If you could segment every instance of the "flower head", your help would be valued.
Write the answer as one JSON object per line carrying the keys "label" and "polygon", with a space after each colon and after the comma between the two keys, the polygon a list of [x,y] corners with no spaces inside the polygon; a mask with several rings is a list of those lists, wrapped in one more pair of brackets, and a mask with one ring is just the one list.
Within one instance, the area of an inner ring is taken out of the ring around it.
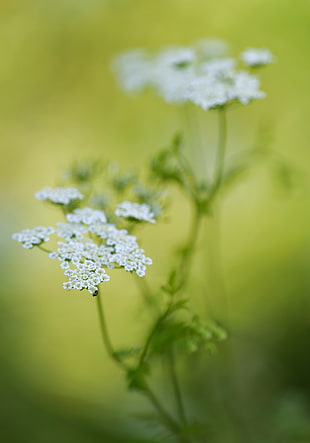
{"label": "flower head", "polygon": [[253,67],[257,67],[266,65],[274,62],[275,58],[271,52],[267,49],[262,49],[248,48],[240,54],[240,57],[243,62],[246,66]]}
{"label": "flower head", "polygon": [[82,263],[78,264],[74,269],[68,269],[65,271],[65,275],[68,276],[68,281],[63,284],[63,288],[68,290],[75,289],[79,290],[86,289],[92,294],[96,293],[98,290],[98,286],[101,282],[110,280],[110,276],[106,274],[105,270],[97,265],[97,264],[90,260],[87,260]]}
{"label": "flower head", "polygon": [[154,214],[151,210],[151,208],[146,204],[141,204],[125,201],[121,203],[120,203],[115,211],[115,215],[129,218],[133,218],[139,220],[147,221],[148,222],[155,223]]}
{"label": "flower head", "polygon": [[126,92],[131,93],[135,93],[139,92],[149,86],[150,82],[151,70],[151,66],[147,56],[144,51],[137,49],[138,50],[133,50],[122,53],[114,60],[113,67],[116,74],[119,82],[121,86]]}
{"label": "flower head", "polygon": [[58,227],[57,232],[58,236],[68,240],[71,239],[82,239],[84,234],[88,232],[87,228],[83,225],[80,223],[66,223],[58,222],[57,225]]}
{"label": "flower head", "polygon": [[[236,68],[237,59],[223,57],[227,51],[227,45],[221,41],[212,39],[204,41],[199,41],[191,47],[167,47],[155,55],[149,55],[141,51],[131,51],[118,57],[117,70],[118,74],[124,79],[123,83],[130,82],[135,78],[135,86],[130,88],[123,85],[125,90],[133,89],[138,92],[147,87],[153,89],[166,103],[181,104],[191,102],[207,110],[212,109],[236,102],[244,105],[255,99],[264,98],[265,94],[261,91],[258,78]],[[241,58],[246,65],[250,67],[261,66],[274,61],[274,56],[266,49],[247,49],[241,54]]]}
{"label": "flower head", "polygon": [[[22,243],[23,247],[30,248],[49,240],[49,235],[56,232],[63,241],[58,241],[58,247],[49,253],[49,258],[58,260],[68,279],[62,286],[68,290],[74,289],[81,290],[86,289],[94,295],[98,290],[98,284],[111,279],[104,269],[122,268],[127,271],[135,272],[141,277],[145,275],[146,265],[152,264],[152,260],[144,255],[144,250],[139,248],[137,238],[124,229],[118,229],[115,225],[108,223],[103,211],[85,207],[74,211],[66,215],[67,223],[57,222],[57,228],[49,227],[38,227],[13,234],[12,238]],[[154,222],[152,213],[147,205],[139,205],[135,203],[124,202],[123,210],[128,217]],[[121,211],[122,205],[117,209]]]}
{"label": "flower head", "polygon": [[208,75],[202,76],[190,84],[188,88],[188,99],[205,110],[212,109],[230,104],[235,101],[236,101],[244,105],[255,99],[265,98],[265,93],[259,89],[260,85],[258,78],[244,71],[231,71],[230,68],[226,71],[220,72],[216,70]]}
{"label": "flower head", "polygon": [[68,222],[73,223],[83,223],[87,225],[91,225],[91,224],[99,222],[100,223],[105,223],[107,220],[105,215],[103,211],[99,210],[95,210],[91,208],[87,207],[79,209],[76,209],[73,213],[67,214],[66,218],[67,218]]}
{"label": "flower head", "polygon": [[70,187],[58,187],[53,189],[49,187],[47,187],[40,191],[35,194],[35,197],[40,200],[48,200],[53,203],[58,204],[62,204],[67,205],[73,200],[79,199],[83,199],[84,197],[77,189]]}
{"label": "flower head", "polygon": [[12,237],[13,240],[16,240],[21,243],[24,248],[29,249],[44,242],[49,240],[49,236],[55,232],[55,229],[52,227],[37,227],[30,229],[26,229],[18,233],[13,234]]}

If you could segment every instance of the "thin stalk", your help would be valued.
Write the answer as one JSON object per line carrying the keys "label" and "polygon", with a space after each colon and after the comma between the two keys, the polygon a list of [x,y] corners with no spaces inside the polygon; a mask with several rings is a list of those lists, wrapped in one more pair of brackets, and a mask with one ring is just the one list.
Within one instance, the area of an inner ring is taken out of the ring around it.
{"label": "thin stalk", "polygon": [[145,360],[150,346],[152,341],[153,337],[159,328],[162,322],[169,316],[170,312],[170,304],[164,313],[158,318],[150,332],[148,336],[143,349],[141,353],[139,361],[139,365],[142,365]]}
{"label": "thin stalk", "polygon": [[216,161],[215,168],[214,183],[213,187],[217,189],[221,184],[224,166],[224,162],[226,149],[227,131],[227,124],[226,113],[225,108],[220,108],[219,113],[219,132],[218,145]]}
{"label": "thin stalk", "polygon": [[143,278],[136,276],[135,277],[136,286],[137,285],[146,304],[152,308],[157,312],[159,311],[159,308],[155,298],[149,285],[145,277]]}
{"label": "thin stalk", "polygon": [[103,305],[101,301],[101,296],[99,291],[98,289],[98,293],[97,297],[96,295],[99,320],[101,333],[104,344],[108,354],[121,368],[127,371],[129,369],[127,366],[116,353],[112,345],[107,327],[103,308]]}
{"label": "thin stalk", "polygon": [[170,369],[171,379],[174,392],[176,400],[176,404],[180,421],[186,426],[187,425],[187,421],[184,404],[180,387],[179,381],[177,375],[175,364],[175,360],[174,351],[172,348],[168,354],[168,361]]}
{"label": "thin stalk", "polygon": [[44,252],[49,253],[53,252],[49,250],[40,245],[37,245],[37,249],[38,248]]}
{"label": "thin stalk", "polygon": [[[180,436],[181,429],[177,422],[174,420],[161,404],[156,396],[149,386],[145,383],[142,393],[146,395],[157,411],[162,421],[168,429],[170,429],[176,436],[180,437],[180,443],[191,443],[187,440],[184,440],[182,436]],[[100,326],[102,338],[106,349],[109,355],[121,368],[127,372],[129,368],[121,359],[116,353],[112,345],[106,323],[100,294],[98,292],[97,299],[97,303]],[[147,349],[144,350],[147,352]]]}
{"label": "thin stalk", "polygon": [[157,397],[148,385],[145,385],[143,392],[149,399],[158,413],[163,422],[167,427],[169,429],[175,434],[178,435],[180,434],[180,427],[179,425],[170,415],[164,408],[161,403],[158,399]]}
{"label": "thin stalk", "polygon": [[200,224],[201,223],[202,215],[197,207],[195,205],[195,210],[190,229],[187,242],[183,253],[181,258],[180,267],[181,275],[183,276],[182,281],[182,288],[186,283],[189,275],[190,269],[190,264],[195,248],[196,242],[198,237]]}
{"label": "thin stalk", "polygon": [[217,151],[216,154],[215,169],[213,182],[210,194],[208,200],[208,204],[210,205],[217,193],[219,189],[222,182],[223,175],[227,141],[227,124],[226,111],[224,107],[219,109],[219,130]]}

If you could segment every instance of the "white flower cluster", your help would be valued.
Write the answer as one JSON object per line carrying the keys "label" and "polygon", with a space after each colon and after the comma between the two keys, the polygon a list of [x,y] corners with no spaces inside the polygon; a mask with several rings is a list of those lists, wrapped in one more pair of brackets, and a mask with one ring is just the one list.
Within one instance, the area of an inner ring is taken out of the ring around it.
{"label": "white flower cluster", "polygon": [[[258,77],[246,71],[237,69],[237,59],[222,57],[226,49],[224,43],[217,41],[217,45],[213,46],[213,53],[208,46],[208,42],[204,41],[190,47],[174,47],[164,48],[159,54],[151,56],[142,51],[129,51],[117,57],[115,64],[117,76],[123,89],[128,92],[140,92],[147,88],[153,89],[165,102],[180,104],[187,102],[192,102],[206,110],[238,102],[244,105],[255,99],[262,98],[266,96],[260,89],[260,83]],[[247,66],[261,66],[268,63],[274,59],[270,51],[250,49],[243,52],[240,57]]]}
{"label": "white flower cluster", "polygon": [[49,187],[47,187],[42,190],[37,192],[35,195],[36,198],[40,200],[48,200],[53,203],[58,204],[62,204],[67,205],[73,200],[79,199],[83,199],[84,197],[77,189],[69,187],[58,187],[53,189]]}
{"label": "white flower cluster", "polygon": [[110,277],[106,274],[104,269],[98,266],[97,264],[90,260],[85,260],[84,262],[77,265],[75,269],[70,269],[66,270],[64,274],[68,277],[68,282],[63,283],[63,288],[69,290],[74,289],[81,290],[86,289],[92,294],[96,293],[99,284],[104,281],[109,281]]}
{"label": "white flower cluster", "polygon": [[105,223],[107,220],[105,215],[103,211],[99,210],[96,210],[86,207],[81,209],[77,209],[72,213],[68,214],[66,218],[71,223],[83,223],[87,225],[88,225],[99,222],[100,223]]}
{"label": "white flower cluster", "polygon": [[78,239],[82,239],[84,234],[87,233],[87,228],[83,225],[79,223],[64,223],[58,222],[57,225],[58,226],[57,233],[59,237],[63,238],[68,240],[74,238]]}
{"label": "white flower cluster", "polygon": [[274,62],[275,58],[271,52],[267,49],[261,49],[249,48],[247,49],[241,53],[240,57],[243,62],[246,66],[253,67],[257,67],[266,65]]}
{"label": "white flower cluster", "polygon": [[114,63],[115,71],[120,74],[120,81],[124,90],[129,93],[136,93],[141,91],[149,85],[149,81],[151,76],[149,60],[146,54],[143,50],[135,50],[127,52],[121,54],[115,59]]}
{"label": "white flower cluster", "polygon": [[123,217],[132,218],[139,220],[147,221],[148,222],[155,223],[154,214],[151,210],[151,208],[146,204],[141,204],[125,201],[121,203],[120,203],[115,211],[115,215]]}
{"label": "white flower cluster", "polygon": [[259,90],[259,81],[257,77],[244,71],[233,72],[232,70],[228,69],[224,72],[217,71],[217,65],[213,70],[213,66],[208,72],[205,68],[206,75],[194,80],[189,86],[187,95],[190,100],[191,101],[205,110],[213,109],[217,107],[237,101],[244,105],[255,99],[263,98],[265,97],[265,93]]}
{"label": "white flower cluster", "polygon": [[36,227],[31,229],[26,229],[20,232],[21,233],[16,233],[12,235],[12,239],[22,243],[22,246],[27,249],[29,249],[44,242],[49,240],[49,235],[53,234],[56,230],[52,227]]}
{"label": "white flower cluster", "polygon": [[[40,227],[25,230],[19,233],[13,234],[12,238],[22,243],[24,248],[31,248],[49,240],[49,235],[55,233],[64,240],[58,242],[58,248],[48,254],[51,259],[57,259],[69,280],[62,285],[66,290],[76,289],[81,290],[86,289],[92,294],[96,294],[100,283],[111,279],[105,270],[117,267],[136,273],[140,277],[145,275],[147,265],[152,265],[152,260],[144,255],[144,250],[139,247],[136,237],[128,234],[126,229],[118,229],[115,225],[108,223],[105,215],[102,211],[84,207],[66,215],[67,223],[57,223],[57,228],[50,227],[46,228]],[[125,210],[131,217],[154,222],[152,213],[147,205],[138,205],[125,202]]]}

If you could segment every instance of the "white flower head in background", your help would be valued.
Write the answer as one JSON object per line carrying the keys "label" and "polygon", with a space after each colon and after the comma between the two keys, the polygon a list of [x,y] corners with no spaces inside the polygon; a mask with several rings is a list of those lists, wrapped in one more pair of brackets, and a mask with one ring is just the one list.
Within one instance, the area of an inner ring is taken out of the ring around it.
{"label": "white flower head in background", "polygon": [[[256,99],[264,98],[265,94],[260,88],[259,79],[255,76],[246,71],[242,71],[237,68],[237,59],[226,57],[228,47],[226,43],[217,39],[207,39],[198,41],[191,46],[175,46],[165,47],[155,55],[149,54],[140,50],[130,51],[117,57],[115,64],[117,77],[122,79],[121,84],[125,91],[131,91],[140,92],[147,87],[151,89],[167,103],[181,105],[191,101],[205,110],[209,110],[228,105],[234,102],[245,105]],[[244,51],[240,57],[244,64],[249,68],[263,66],[273,62],[275,58],[268,49],[255,49],[251,48]]]}
{"label": "white flower head in background", "polygon": [[169,46],[163,48],[158,54],[155,58],[155,63],[160,65],[173,67],[181,69],[191,64],[195,61],[195,57],[196,57],[194,49],[190,47]]}
{"label": "white flower head in background", "polygon": [[124,52],[115,58],[112,68],[116,75],[120,86],[128,93],[139,93],[150,85],[151,71],[151,64],[146,54],[143,50],[137,49]]}
{"label": "white flower head in background", "polygon": [[133,218],[137,220],[146,221],[151,223],[155,223],[154,214],[151,209],[147,204],[141,204],[125,201],[118,205],[115,211],[115,215],[128,218]]}
{"label": "white flower head in background", "polygon": [[275,61],[275,57],[274,56],[268,49],[264,49],[248,48],[240,54],[240,58],[246,66],[253,67],[258,67],[262,66],[267,65],[274,62]]}
{"label": "white flower head in background", "polygon": [[58,187],[53,189],[49,187],[47,187],[42,190],[37,192],[34,196],[39,200],[48,200],[53,203],[58,204],[62,204],[67,205],[73,200],[79,199],[81,200],[85,197],[76,189],[71,187]]}
{"label": "white flower head in background", "polygon": [[236,60],[232,58],[214,58],[206,62],[201,65],[200,70],[201,75],[206,76],[211,76],[214,78],[218,78],[218,77],[231,75],[234,71],[236,64]]}
{"label": "white flower head in background", "polygon": [[205,76],[202,76],[191,83],[188,88],[188,99],[205,110],[226,106],[234,102],[238,102],[243,105],[247,104],[254,99],[260,99],[265,97],[265,93],[259,89],[260,85],[259,79],[245,71],[233,71],[230,65],[227,65],[228,70],[219,70],[218,67],[214,71],[210,70]]}

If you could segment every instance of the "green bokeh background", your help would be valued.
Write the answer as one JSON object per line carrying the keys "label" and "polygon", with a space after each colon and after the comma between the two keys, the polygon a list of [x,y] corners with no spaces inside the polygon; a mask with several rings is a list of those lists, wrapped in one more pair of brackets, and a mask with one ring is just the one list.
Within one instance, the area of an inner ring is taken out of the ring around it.
{"label": "green bokeh background", "polygon": [[[238,333],[235,339],[233,365],[223,383],[217,378],[218,359],[205,365],[198,361],[197,377],[184,387],[190,397],[203,395],[199,413],[218,425],[217,442],[310,442],[309,405],[310,269],[308,150],[310,126],[308,122],[309,84],[310,3],[306,0],[155,0],[2,0],[0,8],[1,60],[0,72],[1,212],[1,367],[0,371],[2,442],[56,442],[138,441],[145,428],[130,418],[132,413],[149,408],[138,396],[126,393],[122,375],[102,350],[93,298],[89,296],[64,292],[61,287],[62,272],[39,251],[26,251],[9,239],[12,233],[30,226],[49,224],[57,220],[56,212],[33,198],[33,193],[47,185],[56,185],[61,170],[74,160],[101,158],[118,161],[125,168],[142,165],[157,149],[164,147],[181,124],[177,110],[149,94],[134,98],[126,96],[118,89],[110,69],[111,59],[121,51],[139,46],[155,50],[166,44],[191,44],[198,38],[217,37],[229,41],[234,55],[247,46],[270,48],[279,61],[262,73],[263,87],[269,98],[232,112],[229,117],[229,150],[240,150],[255,145],[258,126],[269,124],[273,129],[272,148],[285,157],[296,172],[296,182],[288,193],[276,182],[270,168],[259,166],[225,198],[222,209],[222,255],[232,321]],[[139,309],[139,297],[128,275],[111,281],[106,292],[106,304],[115,343],[124,344],[139,339],[148,323],[148,316]],[[168,246],[177,244],[184,235],[189,215],[184,201],[180,197],[171,209],[169,222],[143,231],[143,246],[155,262],[149,273],[151,283],[159,285],[172,256]],[[204,285],[204,271],[199,258],[204,251],[199,250],[193,273],[193,289]],[[215,117],[211,114],[204,117],[209,146],[215,139]],[[205,242],[212,241],[212,222],[210,229],[206,226]],[[223,412],[224,397],[233,411]],[[196,299],[196,309],[205,310],[204,303]]]}

